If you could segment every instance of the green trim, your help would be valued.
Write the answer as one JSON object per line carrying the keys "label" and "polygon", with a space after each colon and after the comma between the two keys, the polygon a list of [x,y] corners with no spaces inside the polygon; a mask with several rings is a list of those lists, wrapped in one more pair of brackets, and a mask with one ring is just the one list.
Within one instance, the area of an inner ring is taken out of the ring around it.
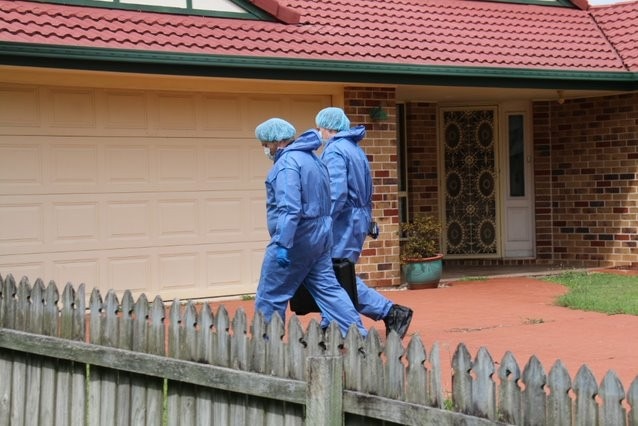
{"label": "green trim", "polygon": [[0,64],[9,65],[140,73],[282,80],[393,84],[409,84],[455,86],[568,89],[614,90],[629,91],[638,90],[638,73],[626,72],[604,72],[497,68],[493,67],[467,67],[408,65],[404,64],[296,59],[211,55],[113,49],[86,48],[0,42]]}
{"label": "green trim", "polygon": [[141,11],[145,11],[155,13],[162,13],[184,15],[209,16],[223,18],[253,20],[276,21],[272,16],[248,2],[241,0],[228,0],[237,6],[244,9],[244,13],[236,12],[227,12],[211,10],[198,9],[192,8],[192,0],[186,0],[187,6],[183,8],[177,7],[156,6],[143,4],[121,3],[120,0],[52,0],[33,0],[39,2],[102,8]]}

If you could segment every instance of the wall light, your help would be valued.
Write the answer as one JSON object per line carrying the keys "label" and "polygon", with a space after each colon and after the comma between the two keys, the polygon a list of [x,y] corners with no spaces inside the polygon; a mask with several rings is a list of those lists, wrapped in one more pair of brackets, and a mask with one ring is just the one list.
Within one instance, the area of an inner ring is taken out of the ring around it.
{"label": "wall light", "polygon": [[558,104],[564,104],[565,101],[564,96],[564,91],[562,90],[556,90],[558,98],[557,100]]}
{"label": "wall light", "polygon": [[388,115],[386,111],[380,106],[375,106],[377,107],[372,108],[369,113],[369,116],[372,121],[383,121],[388,119]]}

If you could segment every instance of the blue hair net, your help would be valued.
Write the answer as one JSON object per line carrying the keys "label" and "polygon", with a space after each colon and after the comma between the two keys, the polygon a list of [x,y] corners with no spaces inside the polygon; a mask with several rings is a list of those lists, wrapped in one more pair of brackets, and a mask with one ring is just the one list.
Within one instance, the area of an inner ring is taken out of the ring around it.
{"label": "blue hair net", "polygon": [[255,130],[255,136],[262,142],[276,142],[294,138],[296,130],[289,122],[279,118],[271,118],[258,125]]}
{"label": "blue hair net", "polygon": [[331,130],[339,131],[348,130],[350,127],[350,122],[341,108],[333,107],[329,107],[321,110],[317,115],[315,121],[317,126],[323,128]]}

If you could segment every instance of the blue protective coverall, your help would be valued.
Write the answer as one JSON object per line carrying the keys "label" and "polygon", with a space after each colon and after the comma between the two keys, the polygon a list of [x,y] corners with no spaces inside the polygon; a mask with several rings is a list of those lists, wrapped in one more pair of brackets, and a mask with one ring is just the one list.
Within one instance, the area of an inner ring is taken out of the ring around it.
{"label": "blue protective coverall", "polygon": [[[336,321],[344,337],[351,325],[355,324],[363,336],[368,335],[360,317],[345,290],[341,287],[334,274],[330,252],[332,244],[332,221],[330,215],[330,190],[328,173],[325,166],[314,152],[321,144],[321,138],[317,130],[309,130],[284,149],[276,152],[274,163],[265,181],[266,187],[267,224],[271,239],[266,249],[256,296],[256,307],[269,322],[274,312],[278,312],[284,321],[288,302],[303,281],[321,310],[324,319],[328,322]],[[280,246],[288,249],[290,264],[286,269],[276,262],[276,252]]]}
{"label": "blue protective coverall", "polygon": [[[373,185],[370,167],[366,154],[358,144],[367,134],[363,125],[339,132],[327,142],[321,157],[329,172],[332,204],[331,211],[333,222],[333,245],[331,254],[332,258],[347,258],[354,263],[359,259],[368,231],[371,220]],[[357,276],[358,305],[357,310],[368,317],[377,320],[384,318],[388,313],[393,303],[375,290],[370,288]]]}

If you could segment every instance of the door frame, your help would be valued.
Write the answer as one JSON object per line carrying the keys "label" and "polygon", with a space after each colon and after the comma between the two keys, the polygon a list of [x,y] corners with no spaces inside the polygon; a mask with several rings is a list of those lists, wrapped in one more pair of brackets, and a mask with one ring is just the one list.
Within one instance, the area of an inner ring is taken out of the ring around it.
{"label": "door frame", "polygon": [[[500,142],[499,162],[502,172],[499,181],[499,191],[502,195],[499,208],[501,220],[501,229],[502,255],[504,259],[526,259],[535,258],[535,204],[533,174],[534,167],[533,158],[531,110],[531,105],[529,101],[519,100],[501,102],[499,118]],[[524,118],[523,122],[524,136],[524,162],[525,166],[524,177],[525,183],[524,188],[525,194],[524,198],[516,198],[510,197],[509,184],[510,171],[509,156],[509,116],[522,114]],[[509,224],[514,219],[509,213],[515,210],[519,212],[519,216],[527,214],[527,223]],[[527,226],[528,240],[523,239],[524,230],[518,237],[511,236],[509,230],[514,229],[522,230],[523,226]]]}

